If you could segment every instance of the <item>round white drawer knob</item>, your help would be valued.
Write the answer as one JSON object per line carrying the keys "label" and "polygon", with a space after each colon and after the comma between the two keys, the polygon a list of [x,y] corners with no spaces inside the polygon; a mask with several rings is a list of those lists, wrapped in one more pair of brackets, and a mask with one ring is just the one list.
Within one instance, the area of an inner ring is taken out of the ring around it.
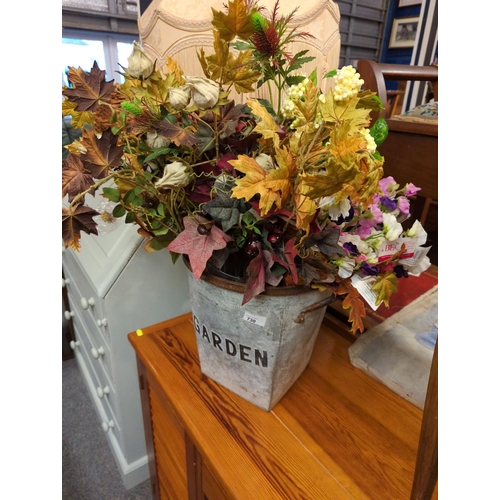
{"label": "round white drawer knob", "polygon": [[103,320],[98,319],[97,321],[97,325],[100,327],[102,326],[106,327],[108,323],[107,324],[107,319],[105,318],[101,319]]}
{"label": "round white drawer knob", "polygon": [[70,320],[74,315],[74,312],[72,311],[67,311],[67,309],[64,313],[64,315],[66,319],[66,320]]}
{"label": "round white drawer knob", "polygon": [[104,388],[100,386],[96,388],[96,390],[98,397],[102,399],[104,396],[105,395],[110,393],[110,391],[109,386],[105,386]]}
{"label": "round white drawer knob", "polygon": [[76,347],[79,347],[81,345],[79,340],[74,341],[73,339],[71,342],[70,340],[70,347],[73,351]]}
{"label": "round white drawer knob", "polygon": [[85,310],[89,308],[89,306],[94,306],[94,298],[92,297],[87,300],[86,298],[82,297],[80,303],[81,303],[81,307]]}
{"label": "round white drawer knob", "polygon": [[101,345],[97,350],[94,346],[91,350],[91,353],[94,358],[98,360],[99,356],[104,355],[104,349]]}
{"label": "round white drawer knob", "polygon": [[110,428],[113,428],[114,426],[114,421],[112,420],[108,421],[110,422],[103,421],[102,424],[102,429],[105,431],[103,432],[108,432]]}
{"label": "round white drawer knob", "polygon": [[64,279],[63,277],[62,282],[62,288],[64,288],[68,283],[69,285],[70,281],[69,279]]}

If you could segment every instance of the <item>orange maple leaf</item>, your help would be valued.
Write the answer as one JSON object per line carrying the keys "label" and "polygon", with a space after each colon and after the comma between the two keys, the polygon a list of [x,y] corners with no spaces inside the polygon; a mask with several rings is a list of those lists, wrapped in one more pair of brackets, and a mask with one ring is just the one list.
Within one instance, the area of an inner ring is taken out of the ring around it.
{"label": "orange maple leaf", "polygon": [[351,284],[350,280],[346,280],[336,276],[335,283],[336,281],[337,286],[334,292],[337,296],[341,296],[345,295],[342,304],[343,309],[349,309],[349,321],[351,324],[351,332],[355,334],[358,329],[362,333],[364,332],[365,328],[362,318],[366,317],[366,311],[363,300],[360,295],[357,289]]}
{"label": "orange maple leaf", "polygon": [[301,183],[299,186],[297,194],[295,194],[295,200],[296,228],[303,229],[308,235],[310,228],[310,224],[313,219],[318,207],[315,201],[308,197],[303,194],[309,188]]}
{"label": "orange maple leaf", "polygon": [[249,202],[256,195],[260,195],[259,206],[262,215],[266,215],[273,206],[275,204],[278,209],[293,195],[293,183],[290,177],[295,173],[296,168],[292,157],[287,150],[276,150],[277,154],[276,159],[278,164],[278,168],[266,170],[259,165],[256,160],[245,155],[239,155],[236,160],[230,160],[229,163],[238,170],[246,174],[243,178],[237,180],[231,196],[234,198],[243,198]]}

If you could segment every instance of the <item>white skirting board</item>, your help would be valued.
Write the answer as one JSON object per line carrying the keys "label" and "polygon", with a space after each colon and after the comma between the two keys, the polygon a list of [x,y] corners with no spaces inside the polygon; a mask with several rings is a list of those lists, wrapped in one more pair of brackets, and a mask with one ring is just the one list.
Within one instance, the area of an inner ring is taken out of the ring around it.
{"label": "white skirting board", "polygon": [[393,391],[421,409],[424,407],[431,364],[437,335],[438,317],[438,285],[430,290],[379,325],[362,334],[349,348],[349,354],[351,363],[385,385]]}

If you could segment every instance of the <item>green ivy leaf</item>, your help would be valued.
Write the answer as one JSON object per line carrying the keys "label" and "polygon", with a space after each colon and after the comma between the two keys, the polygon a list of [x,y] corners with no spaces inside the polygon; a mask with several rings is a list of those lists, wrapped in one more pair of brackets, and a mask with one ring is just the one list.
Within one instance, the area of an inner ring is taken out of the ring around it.
{"label": "green ivy leaf", "polygon": [[105,187],[104,189],[103,187],[103,195],[108,199],[113,202],[119,202],[121,199],[121,195],[119,190],[114,188],[109,188]]}
{"label": "green ivy leaf", "polygon": [[136,207],[139,206],[143,206],[144,202],[144,200],[142,196],[135,196],[135,198],[131,201],[131,205]]}
{"label": "green ivy leaf", "polygon": [[134,189],[130,189],[132,190],[127,191],[123,198],[124,203],[129,204],[131,204],[136,197],[136,193]]}
{"label": "green ivy leaf", "polygon": [[119,218],[124,216],[126,212],[126,210],[123,205],[117,205],[113,210],[113,215],[115,218]]}
{"label": "green ivy leaf", "polygon": [[159,156],[171,154],[175,152],[176,151],[172,149],[167,147],[160,147],[162,148],[158,148],[154,149],[152,153],[147,156],[144,160],[144,162],[147,162],[158,157]]}
{"label": "green ivy leaf", "polygon": [[167,234],[169,230],[169,228],[164,226],[162,226],[158,229],[156,229],[152,232],[154,232],[155,236],[159,236]]}
{"label": "green ivy leaf", "polygon": [[125,219],[125,223],[134,223],[136,220],[136,214],[133,212],[128,212]]}

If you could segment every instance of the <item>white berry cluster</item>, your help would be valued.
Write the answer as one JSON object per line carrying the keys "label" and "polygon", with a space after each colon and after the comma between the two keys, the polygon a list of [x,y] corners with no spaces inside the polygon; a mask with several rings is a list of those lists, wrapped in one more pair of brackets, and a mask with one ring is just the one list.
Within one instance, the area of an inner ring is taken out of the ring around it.
{"label": "white berry cluster", "polygon": [[309,81],[307,77],[303,81],[297,84],[291,85],[288,89],[285,101],[283,106],[282,111],[284,118],[293,118],[293,112],[295,108],[294,100],[300,100],[303,96],[306,90]]}
{"label": "white berry cluster", "polygon": [[[283,117],[286,119],[290,119],[294,117],[294,111],[296,107],[295,102],[302,99],[304,95],[309,82],[309,78],[305,78],[302,82],[290,86],[288,89],[282,111]],[[318,110],[315,119],[315,128],[318,128],[322,122],[322,117]],[[299,123],[298,117],[289,125],[293,130]],[[321,93],[318,98],[321,102],[325,102],[325,96]]]}
{"label": "white berry cluster", "polygon": [[372,137],[368,128],[365,128],[360,131],[361,133],[364,137],[367,143],[366,149],[367,149],[369,153],[374,153],[376,150],[377,146],[373,137]]}
{"label": "white berry cluster", "polygon": [[359,91],[364,82],[360,77],[360,74],[356,72],[352,65],[348,65],[339,70],[333,78],[334,84],[334,100],[339,101],[355,96]]}

